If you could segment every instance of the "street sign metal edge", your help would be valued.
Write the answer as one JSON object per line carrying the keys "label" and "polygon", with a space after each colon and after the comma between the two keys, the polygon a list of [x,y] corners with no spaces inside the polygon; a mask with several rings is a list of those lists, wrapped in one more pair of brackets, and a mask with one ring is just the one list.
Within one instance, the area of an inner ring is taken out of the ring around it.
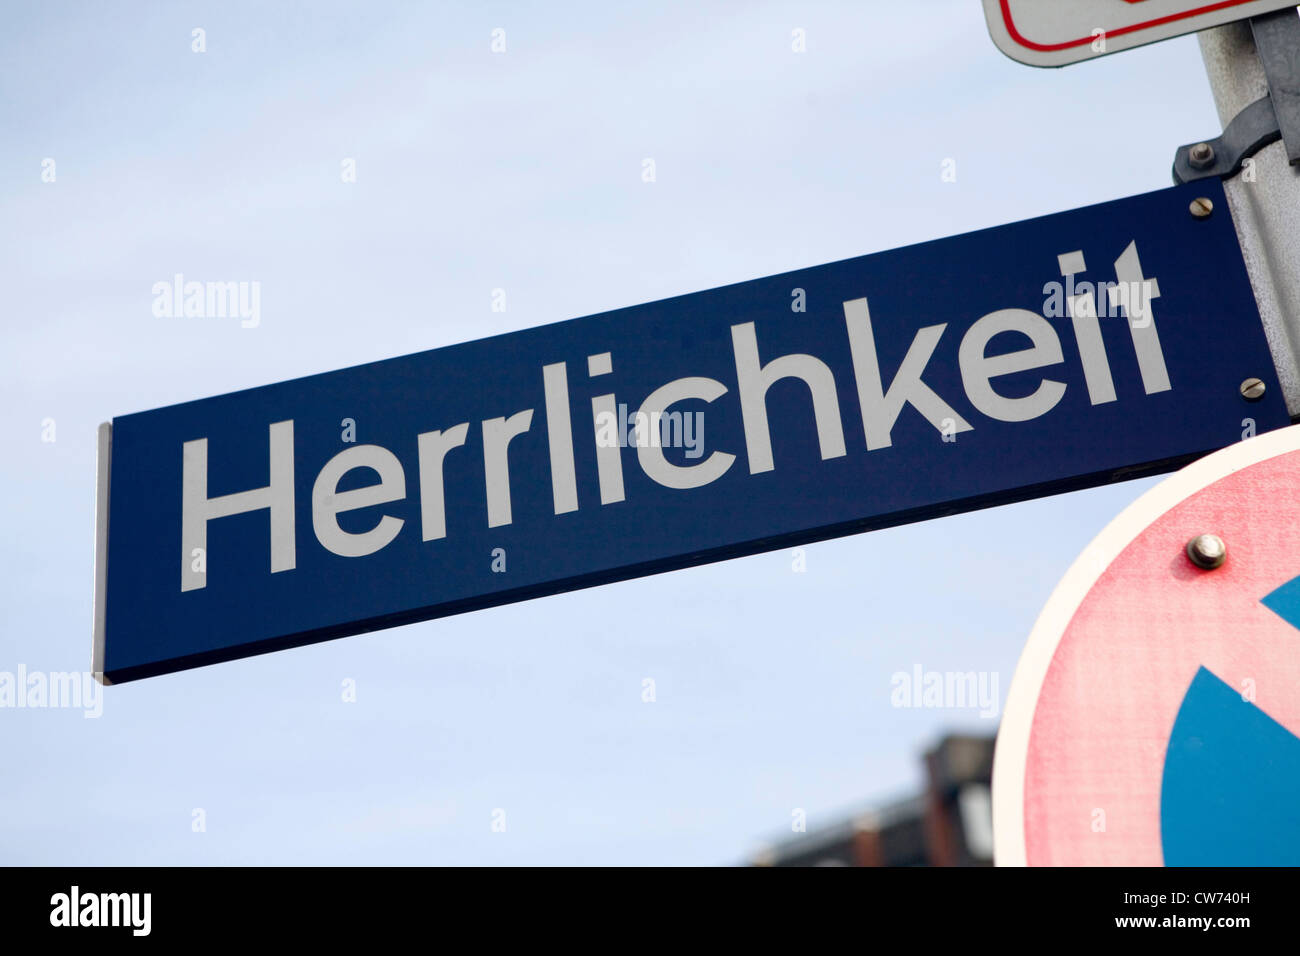
{"label": "street sign metal edge", "polygon": [[95,518],[96,525],[95,545],[93,616],[92,673],[97,680],[106,685],[113,682],[104,677],[106,604],[107,600],[107,569],[110,467],[112,444],[112,423],[100,423],[97,433],[97,464]]}

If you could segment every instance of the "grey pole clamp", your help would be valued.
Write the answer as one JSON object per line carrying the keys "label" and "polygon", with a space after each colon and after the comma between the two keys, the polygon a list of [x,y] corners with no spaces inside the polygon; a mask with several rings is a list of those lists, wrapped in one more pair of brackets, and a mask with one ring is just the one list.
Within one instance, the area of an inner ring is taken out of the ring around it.
{"label": "grey pole clamp", "polygon": [[1178,147],[1173,164],[1173,180],[1180,184],[1216,176],[1225,179],[1232,177],[1241,169],[1245,160],[1266,146],[1280,139],[1284,141],[1290,165],[1300,165],[1300,18],[1295,9],[1288,8],[1252,18],[1249,22],[1270,93],[1245,107],[1230,121],[1220,137]]}

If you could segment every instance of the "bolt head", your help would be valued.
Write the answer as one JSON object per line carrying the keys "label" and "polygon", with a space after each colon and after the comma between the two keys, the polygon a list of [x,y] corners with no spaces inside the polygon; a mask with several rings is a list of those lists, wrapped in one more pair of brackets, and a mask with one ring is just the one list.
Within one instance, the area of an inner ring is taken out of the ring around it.
{"label": "bolt head", "polygon": [[1251,377],[1244,380],[1240,386],[1240,393],[1243,398],[1248,401],[1255,402],[1261,400],[1264,395],[1266,390],[1266,386],[1264,382],[1258,378]]}
{"label": "bolt head", "polygon": [[1213,164],[1215,160],[1215,152],[1212,146],[1208,143],[1202,142],[1191,147],[1189,151],[1189,162],[1194,168],[1201,169],[1207,168]]}
{"label": "bolt head", "polygon": [[1211,199],[1207,197],[1199,197],[1190,202],[1189,209],[1192,216],[1198,219],[1204,219],[1209,217],[1213,210],[1213,203]]}
{"label": "bolt head", "polygon": [[1196,535],[1188,541],[1185,549],[1188,557],[1194,565],[1205,570],[1212,570],[1221,567],[1226,560],[1226,546],[1224,542],[1219,536],[1208,533]]}

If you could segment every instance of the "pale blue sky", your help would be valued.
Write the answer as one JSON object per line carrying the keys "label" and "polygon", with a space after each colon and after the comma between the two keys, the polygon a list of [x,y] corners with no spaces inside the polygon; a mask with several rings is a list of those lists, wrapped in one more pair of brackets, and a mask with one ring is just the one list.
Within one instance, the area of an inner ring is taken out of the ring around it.
{"label": "pale blue sky", "polygon": [[[1052,72],[1009,62],[987,39],[979,0],[836,3],[160,3],[11,5],[0,24],[0,330],[0,485],[6,533],[0,556],[0,670],[84,671],[90,658],[95,427],[116,415],[674,295],[1164,187],[1175,147],[1219,130],[1194,38],[1184,38]],[[807,549],[807,573],[792,574],[790,552],[771,553],[108,688],[100,720],[69,711],[0,710],[6,770],[0,801],[0,862],[37,864],[298,863],[732,864],[788,831],[793,807],[806,809],[810,828],[838,819],[843,808],[909,791],[920,783],[919,752],[947,729],[992,730],[972,712],[892,709],[889,675],[912,669],[997,671],[1005,695],[1021,645],[1059,576],[1103,524],[1152,483],[1145,480],[818,544]],[[174,275],[261,282],[261,327],[242,330],[237,320],[155,318],[150,287]],[[207,53],[191,53],[192,28],[206,29]],[[491,289],[507,290],[508,311],[491,312]],[[791,52],[792,29],[806,29],[807,53]],[[641,703],[642,678],[656,680],[657,702]],[[339,181],[346,157],[356,158],[357,183]],[[489,51],[495,27],[506,30],[507,53]],[[340,702],[345,678],[357,681],[357,703]],[[640,181],[645,157],[656,160],[657,183]],[[957,182],[941,182],[943,159],[956,159]],[[192,809],[206,811],[207,832],[191,832]],[[506,833],[489,829],[496,807],[507,810]],[[56,182],[41,182],[42,159],[56,160]],[[43,419],[56,420],[57,441],[41,442]]]}

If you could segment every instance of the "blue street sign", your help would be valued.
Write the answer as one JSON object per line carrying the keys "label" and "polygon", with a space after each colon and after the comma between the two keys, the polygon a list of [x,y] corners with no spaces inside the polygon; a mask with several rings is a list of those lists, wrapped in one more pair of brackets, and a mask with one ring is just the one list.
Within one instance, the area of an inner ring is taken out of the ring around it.
{"label": "blue street sign", "polygon": [[[1222,190],[1217,179],[478,341],[117,418],[102,429],[94,671],[119,682],[592,585],[1163,471],[1288,419]],[[1257,401],[1243,399],[1242,382],[1254,376],[1266,386]],[[1213,214],[1198,219],[1188,208],[1198,196],[1212,200]]]}

